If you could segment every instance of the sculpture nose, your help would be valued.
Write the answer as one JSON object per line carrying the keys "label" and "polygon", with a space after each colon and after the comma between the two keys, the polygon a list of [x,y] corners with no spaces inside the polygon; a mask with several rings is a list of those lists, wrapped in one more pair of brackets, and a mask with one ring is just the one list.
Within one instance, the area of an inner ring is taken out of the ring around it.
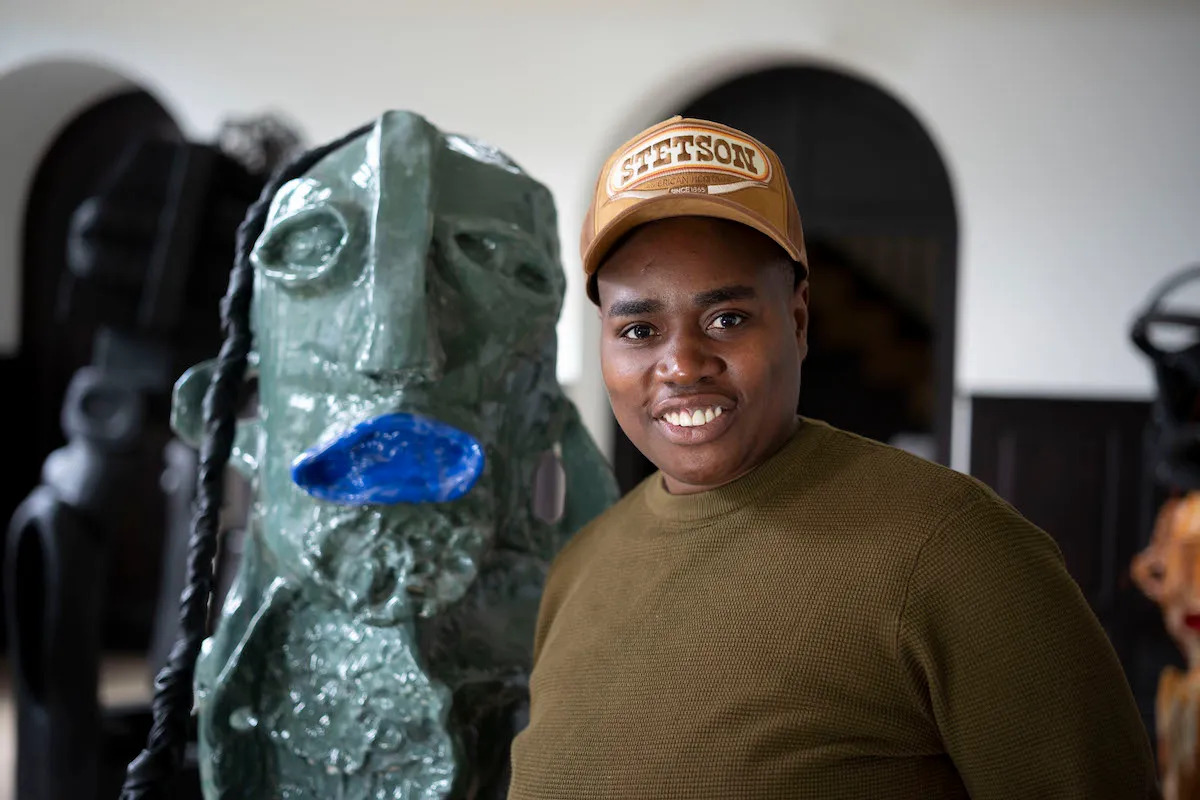
{"label": "sculpture nose", "polygon": [[428,273],[434,214],[434,198],[432,190],[436,133],[427,123],[411,114],[392,113],[382,117],[367,144],[368,160],[375,169],[374,203],[368,259],[361,289],[364,331],[355,354],[355,368],[364,374],[379,375],[396,374],[432,381],[440,377],[443,361]]}
{"label": "sculpture nose", "polygon": [[363,306],[363,331],[355,356],[354,366],[357,371],[371,376],[402,375],[428,381],[437,381],[441,375],[444,358],[428,296],[424,263],[413,263],[404,255],[383,261],[376,260],[369,266]]}

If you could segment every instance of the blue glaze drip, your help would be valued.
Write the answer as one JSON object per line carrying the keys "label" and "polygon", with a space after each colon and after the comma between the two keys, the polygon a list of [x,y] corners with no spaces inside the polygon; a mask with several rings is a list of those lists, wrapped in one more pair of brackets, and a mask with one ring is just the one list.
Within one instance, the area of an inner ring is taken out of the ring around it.
{"label": "blue glaze drip", "polygon": [[292,480],[315,498],[345,505],[445,502],[459,498],[474,486],[484,466],[483,448],[471,435],[438,420],[409,413],[392,413],[362,422],[333,441],[308,450],[292,462]]}

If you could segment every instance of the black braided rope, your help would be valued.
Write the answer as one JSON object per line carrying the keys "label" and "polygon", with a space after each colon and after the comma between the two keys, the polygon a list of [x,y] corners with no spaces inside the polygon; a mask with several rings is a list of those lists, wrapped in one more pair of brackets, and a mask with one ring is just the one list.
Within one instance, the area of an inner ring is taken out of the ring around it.
{"label": "black braided rope", "polygon": [[224,338],[210,384],[203,400],[204,436],[200,451],[195,508],[188,545],[186,585],[180,597],[180,632],[165,664],[156,677],[152,711],[152,724],[144,749],[128,766],[120,800],[168,800],[172,783],[183,762],[194,698],[193,687],[195,664],[207,631],[208,612],[213,592],[214,558],[219,534],[219,515],[224,499],[224,476],[236,432],[236,412],[252,341],[250,316],[254,277],[250,254],[265,225],[271,200],[284,183],[305,173],[323,157],[371,128],[366,125],[329,144],[307,152],[281,168],[263,190],[237,230],[235,260],[226,294],[221,303],[221,321]]}

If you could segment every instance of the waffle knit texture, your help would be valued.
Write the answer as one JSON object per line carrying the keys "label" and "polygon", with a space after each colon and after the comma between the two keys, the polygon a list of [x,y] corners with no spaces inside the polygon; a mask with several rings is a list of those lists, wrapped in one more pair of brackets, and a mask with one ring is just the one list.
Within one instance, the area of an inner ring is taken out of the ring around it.
{"label": "waffle knit texture", "polygon": [[748,474],[718,489],[690,496],[668,494],[657,472],[579,533],[558,556],[547,581],[536,635],[530,722],[513,743],[510,800],[736,800],[744,798],[898,799],[937,798],[1145,798],[1158,796],[1152,752],[1126,679],[1106,635],[1070,576],[1054,541],[980,483],[959,473],[814,421],[802,420],[796,434],[780,451]]}

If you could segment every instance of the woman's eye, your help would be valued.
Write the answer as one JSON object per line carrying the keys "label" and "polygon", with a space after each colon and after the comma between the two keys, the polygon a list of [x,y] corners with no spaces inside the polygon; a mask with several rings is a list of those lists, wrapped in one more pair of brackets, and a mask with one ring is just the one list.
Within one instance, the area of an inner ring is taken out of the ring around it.
{"label": "woman's eye", "polygon": [[653,335],[653,329],[648,324],[636,324],[630,326],[621,334],[622,338],[637,340],[648,338]]}
{"label": "woman's eye", "polygon": [[714,319],[710,326],[719,329],[727,329],[735,327],[741,324],[745,321],[745,316],[739,313],[733,312],[727,312],[719,315]]}

